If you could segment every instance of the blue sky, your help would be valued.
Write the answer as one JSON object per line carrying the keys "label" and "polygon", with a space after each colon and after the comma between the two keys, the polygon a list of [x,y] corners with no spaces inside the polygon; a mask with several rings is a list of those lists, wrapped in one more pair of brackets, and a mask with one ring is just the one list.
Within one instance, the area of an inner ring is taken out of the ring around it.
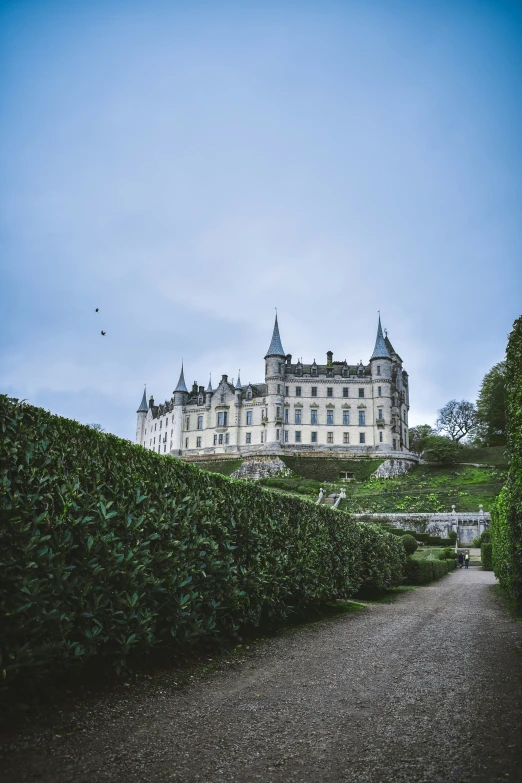
{"label": "blue sky", "polygon": [[158,402],[170,397],[184,357],[187,382],[208,383],[209,372],[260,382],[277,305],[284,350],[318,362],[331,349],[335,359],[367,360],[373,347],[378,309],[411,378],[410,423],[433,422],[437,409],[452,397],[474,399],[483,374],[503,356],[507,334],[522,309],[522,93],[522,5],[514,2],[304,2],[131,2],[43,2],[18,0],[0,3],[0,391],[131,439],[144,382]]}

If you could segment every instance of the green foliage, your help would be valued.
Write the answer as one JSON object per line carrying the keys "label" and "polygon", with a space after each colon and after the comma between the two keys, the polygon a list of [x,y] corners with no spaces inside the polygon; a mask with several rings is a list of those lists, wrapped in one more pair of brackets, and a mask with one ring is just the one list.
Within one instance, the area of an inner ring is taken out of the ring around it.
{"label": "green foliage", "polygon": [[481,548],[481,555],[482,569],[490,571],[493,570],[492,543],[484,542]]}
{"label": "green foliage", "polygon": [[458,447],[456,442],[442,436],[433,435],[425,438],[423,457],[426,461],[447,464],[455,463],[458,455]]}
{"label": "green foliage", "polygon": [[506,446],[490,447],[476,447],[467,445],[460,448],[458,454],[458,458],[459,462],[466,462],[480,464],[484,464],[501,467],[507,467],[509,460]]}
{"label": "green foliage", "polygon": [[222,460],[215,460],[199,461],[194,463],[198,468],[206,471],[223,475],[229,476],[237,470],[238,470],[244,460],[241,459],[226,459]]}
{"label": "green foliage", "polygon": [[427,584],[445,575],[455,567],[455,559],[436,560],[428,559],[421,560],[413,558],[409,558],[406,563],[405,572],[405,583],[409,585],[420,585]]}
{"label": "green foliage", "polygon": [[451,560],[455,559],[456,555],[455,550],[448,547],[444,549],[439,553],[438,558],[441,560]]}
{"label": "green foliage", "polygon": [[[283,490],[316,498],[318,497],[319,490],[322,486],[327,494],[328,492],[328,485],[315,480],[298,477],[279,478],[276,476],[258,480],[260,485]],[[334,491],[334,485],[331,490]]]}
{"label": "green foliage", "polygon": [[419,454],[424,451],[426,438],[436,434],[430,425],[424,424],[426,425],[418,425],[415,427],[409,428],[408,435],[409,433],[409,446],[411,451]]}
{"label": "green foliage", "polygon": [[9,686],[29,688],[59,673],[81,668],[96,659],[108,662],[119,671],[130,658],[145,654],[158,645],[184,649],[203,639],[221,638],[236,631],[240,625],[258,625],[262,619],[279,621],[335,598],[351,597],[365,583],[385,588],[400,583],[405,559],[402,544],[380,527],[356,523],[345,513],[262,489],[252,483],[225,478],[65,419],[0,395],[0,651],[0,693],[5,696]]}
{"label": "green foliage", "polygon": [[506,592],[516,611],[522,611],[522,316],[514,324],[508,343],[506,354],[506,368],[507,434],[510,458],[507,480],[500,494],[492,516],[491,534],[493,567],[502,587]]}
{"label": "green foliage", "polygon": [[453,442],[457,443],[464,437],[473,430],[476,425],[476,412],[474,404],[466,400],[458,401],[454,399],[448,402],[443,408],[438,411],[438,417],[436,423],[437,431],[445,433]]}
{"label": "green foliage", "polygon": [[384,460],[368,459],[342,459],[327,457],[311,457],[282,455],[281,459],[293,473],[308,479],[312,479],[321,482],[334,482],[339,480],[341,472],[349,472],[354,474],[354,479],[359,482],[368,480]]}
{"label": "green foliage", "polygon": [[413,535],[408,534],[401,536],[401,541],[405,550],[407,556],[412,556],[419,546],[416,540]]}
{"label": "green foliage", "polygon": [[506,406],[506,362],[504,361],[495,365],[484,377],[480,390],[477,402],[477,432],[479,440],[486,444],[498,445],[506,442],[507,411]]}
{"label": "green foliage", "polygon": [[449,541],[455,544],[457,539],[457,532],[452,530],[448,533],[448,537]]}

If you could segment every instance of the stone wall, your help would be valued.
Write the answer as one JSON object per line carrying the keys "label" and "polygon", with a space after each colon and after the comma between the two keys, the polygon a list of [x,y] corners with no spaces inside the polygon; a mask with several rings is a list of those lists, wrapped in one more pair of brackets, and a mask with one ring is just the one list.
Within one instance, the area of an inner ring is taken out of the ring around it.
{"label": "stone wall", "polygon": [[275,475],[284,475],[290,472],[283,462],[278,456],[269,454],[265,455],[258,455],[246,457],[238,470],[231,474],[231,478],[251,479],[256,480],[269,477]]}
{"label": "stone wall", "polygon": [[416,462],[411,460],[391,458],[392,459],[386,459],[378,468],[373,475],[377,478],[390,478],[405,474],[415,466]]}
{"label": "stone wall", "polygon": [[447,538],[451,531],[458,532],[460,545],[468,545],[485,530],[489,529],[491,520],[489,512],[484,512],[481,506],[479,512],[475,513],[469,512],[434,513],[398,514],[353,514],[354,517],[364,521],[372,522],[373,520],[386,523],[393,527]]}

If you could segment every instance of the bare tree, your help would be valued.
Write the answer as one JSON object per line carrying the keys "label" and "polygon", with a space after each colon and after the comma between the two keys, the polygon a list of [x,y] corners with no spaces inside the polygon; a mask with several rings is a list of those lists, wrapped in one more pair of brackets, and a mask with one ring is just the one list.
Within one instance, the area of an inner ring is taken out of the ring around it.
{"label": "bare tree", "polygon": [[436,421],[436,427],[437,431],[447,434],[451,440],[457,443],[471,431],[476,426],[476,410],[473,403],[465,400],[458,401],[454,399],[448,402],[443,408],[438,411],[438,417]]}

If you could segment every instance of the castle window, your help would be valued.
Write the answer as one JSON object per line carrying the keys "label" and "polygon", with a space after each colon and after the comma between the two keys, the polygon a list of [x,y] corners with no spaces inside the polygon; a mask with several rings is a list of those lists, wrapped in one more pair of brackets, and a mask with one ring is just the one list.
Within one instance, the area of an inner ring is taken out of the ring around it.
{"label": "castle window", "polygon": [[197,420],[197,428],[198,430],[202,430],[203,428],[203,417],[202,415],[198,415]]}
{"label": "castle window", "polygon": [[317,387],[311,387],[311,396],[313,397],[317,397]]}
{"label": "castle window", "polygon": [[185,430],[187,430],[187,432],[190,428],[190,418],[188,415],[185,419]]}
{"label": "castle window", "polygon": [[213,441],[214,445],[217,445],[217,439],[218,437],[215,433],[214,436]]}
{"label": "castle window", "polygon": [[251,389],[248,389],[247,394],[247,399],[250,400],[252,399],[252,393]]}
{"label": "castle window", "polygon": [[227,412],[221,411],[219,411],[218,414],[217,422],[217,426],[227,426]]}
{"label": "castle window", "polygon": [[204,399],[203,400],[203,395],[200,394],[198,398],[198,405],[203,405]]}
{"label": "castle window", "polygon": [[380,386],[378,386],[378,396],[381,397],[382,395],[382,387]]}
{"label": "castle window", "polygon": [[164,453],[166,453],[166,445],[164,445]]}
{"label": "castle window", "polygon": [[379,409],[378,414],[378,419],[381,420],[383,419],[383,413],[382,409]]}
{"label": "castle window", "polygon": [[317,368],[316,366],[312,366],[311,369],[311,375],[315,377],[316,375],[317,377]]}
{"label": "castle window", "polygon": [[289,396],[289,387],[287,386],[285,386],[285,396]]}
{"label": "castle window", "polygon": [[162,423],[161,419],[159,423],[160,425],[160,430],[162,427]]}
{"label": "castle window", "polygon": [[311,442],[313,443],[317,443],[317,433],[316,431],[312,431],[311,434]]}
{"label": "castle window", "polygon": [[327,443],[332,444],[333,444],[334,440],[334,433],[332,432],[328,432],[327,435]]}
{"label": "castle window", "polygon": [[289,421],[289,412],[288,408],[285,408],[284,413],[284,421],[287,425]]}
{"label": "castle window", "polygon": [[280,406],[276,406],[276,418],[278,418],[279,419],[281,415],[281,410]]}
{"label": "castle window", "polygon": [[333,425],[334,423],[334,412],[332,409],[328,409],[330,410],[327,410],[327,425]]}
{"label": "castle window", "polygon": [[219,434],[218,439],[218,444],[221,445],[223,444],[223,434]]}
{"label": "castle window", "polygon": [[280,433],[279,429],[276,429],[276,440],[279,441],[279,433]]}
{"label": "castle window", "polygon": [[349,388],[347,387],[343,387],[343,396],[344,398],[348,398],[349,396]]}
{"label": "castle window", "polygon": [[344,432],[343,435],[343,443],[345,444],[349,444],[349,434],[348,432]]}
{"label": "castle window", "polygon": [[168,417],[167,417],[165,423],[167,428],[168,424]]}
{"label": "castle window", "polygon": [[331,368],[327,368],[327,377],[333,377],[333,369]]}
{"label": "castle window", "polygon": [[302,367],[298,366],[296,368],[296,373],[295,371],[296,376],[301,376],[302,374]]}
{"label": "castle window", "polygon": [[247,433],[246,434],[246,444],[251,444],[251,433],[249,432]]}
{"label": "castle window", "polygon": [[393,450],[396,450],[396,439],[393,439]]}
{"label": "castle window", "polygon": [[359,388],[358,393],[359,398],[364,398],[365,394],[365,389],[363,388]]}
{"label": "castle window", "polygon": [[366,433],[363,432],[359,433],[359,442],[360,444],[364,444],[365,442],[365,434]]}
{"label": "castle window", "polygon": [[284,433],[284,442],[288,442],[288,430],[285,430]]}
{"label": "castle window", "polygon": [[301,424],[301,409],[296,409],[295,412],[295,424]]}
{"label": "castle window", "polygon": [[350,424],[350,411],[348,410],[343,410],[343,425],[346,426]]}
{"label": "castle window", "polygon": [[158,445],[158,453],[160,453],[161,449],[161,447],[162,446]]}
{"label": "castle window", "polygon": [[221,403],[224,403],[225,401],[225,394],[222,393],[220,396]]}
{"label": "castle window", "polygon": [[202,438],[201,437],[197,437],[196,442],[197,448],[201,448],[202,440]]}
{"label": "castle window", "polygon": [[317,409],[311,409],[311,424],[317,424],[318,422],[318,413]]}
{"label": "castle window", "polygon": [[264,432],[261,432],[261,442],[263,445],[264,441]]}
{"label": "castle window", "polygon": [[359,411],[358,416],[359,425],[365,425],[365,411]]}
{"label": "castle window", "polygon": [[226,433],[225,438],[225,443],[228,444],[229,444],[229,433]]}
{"label": "castle window", "polygon": [[348,368],[346,367],[344,367],[342,371],[343,378],[344,377],[348,377]]}
{"label": "castle window", "polygon": [[277,393],[280,394],[281,392],[281,384],[277,384]]}
{"label": "castle window", "polygon": [[300,443],[301,441],[301,433],[300,431],[296,431],[295,434],[295,441],[296,443]]}
{"label": "castle window", "polygon": [[333,397],[333,387],[327,387],[327,397]]}
{"label": "castle window", "polygon": [[381,374],[381,366],[379,365],[377,365],[377,375],[380,376]]}
{"label": "castle window", "polygon": [[295,396],[300,397],[301,395],[301,386],[296,386],[295,389]]}
{"label": "castle window", "polygon": [[246,412],[246,424],[247,426],[251,426],[252,424],[252,418],[253,412],[250,410]]}
{"label": "castle window", "polygon": [[383,432],[381,432],[383,431],[379,432],[379,440],[382,444],[383,440]]}
{"label": "castle window", "polygon": [[189,445],[189,438],[185,438],[185,448],[188,449]]}

